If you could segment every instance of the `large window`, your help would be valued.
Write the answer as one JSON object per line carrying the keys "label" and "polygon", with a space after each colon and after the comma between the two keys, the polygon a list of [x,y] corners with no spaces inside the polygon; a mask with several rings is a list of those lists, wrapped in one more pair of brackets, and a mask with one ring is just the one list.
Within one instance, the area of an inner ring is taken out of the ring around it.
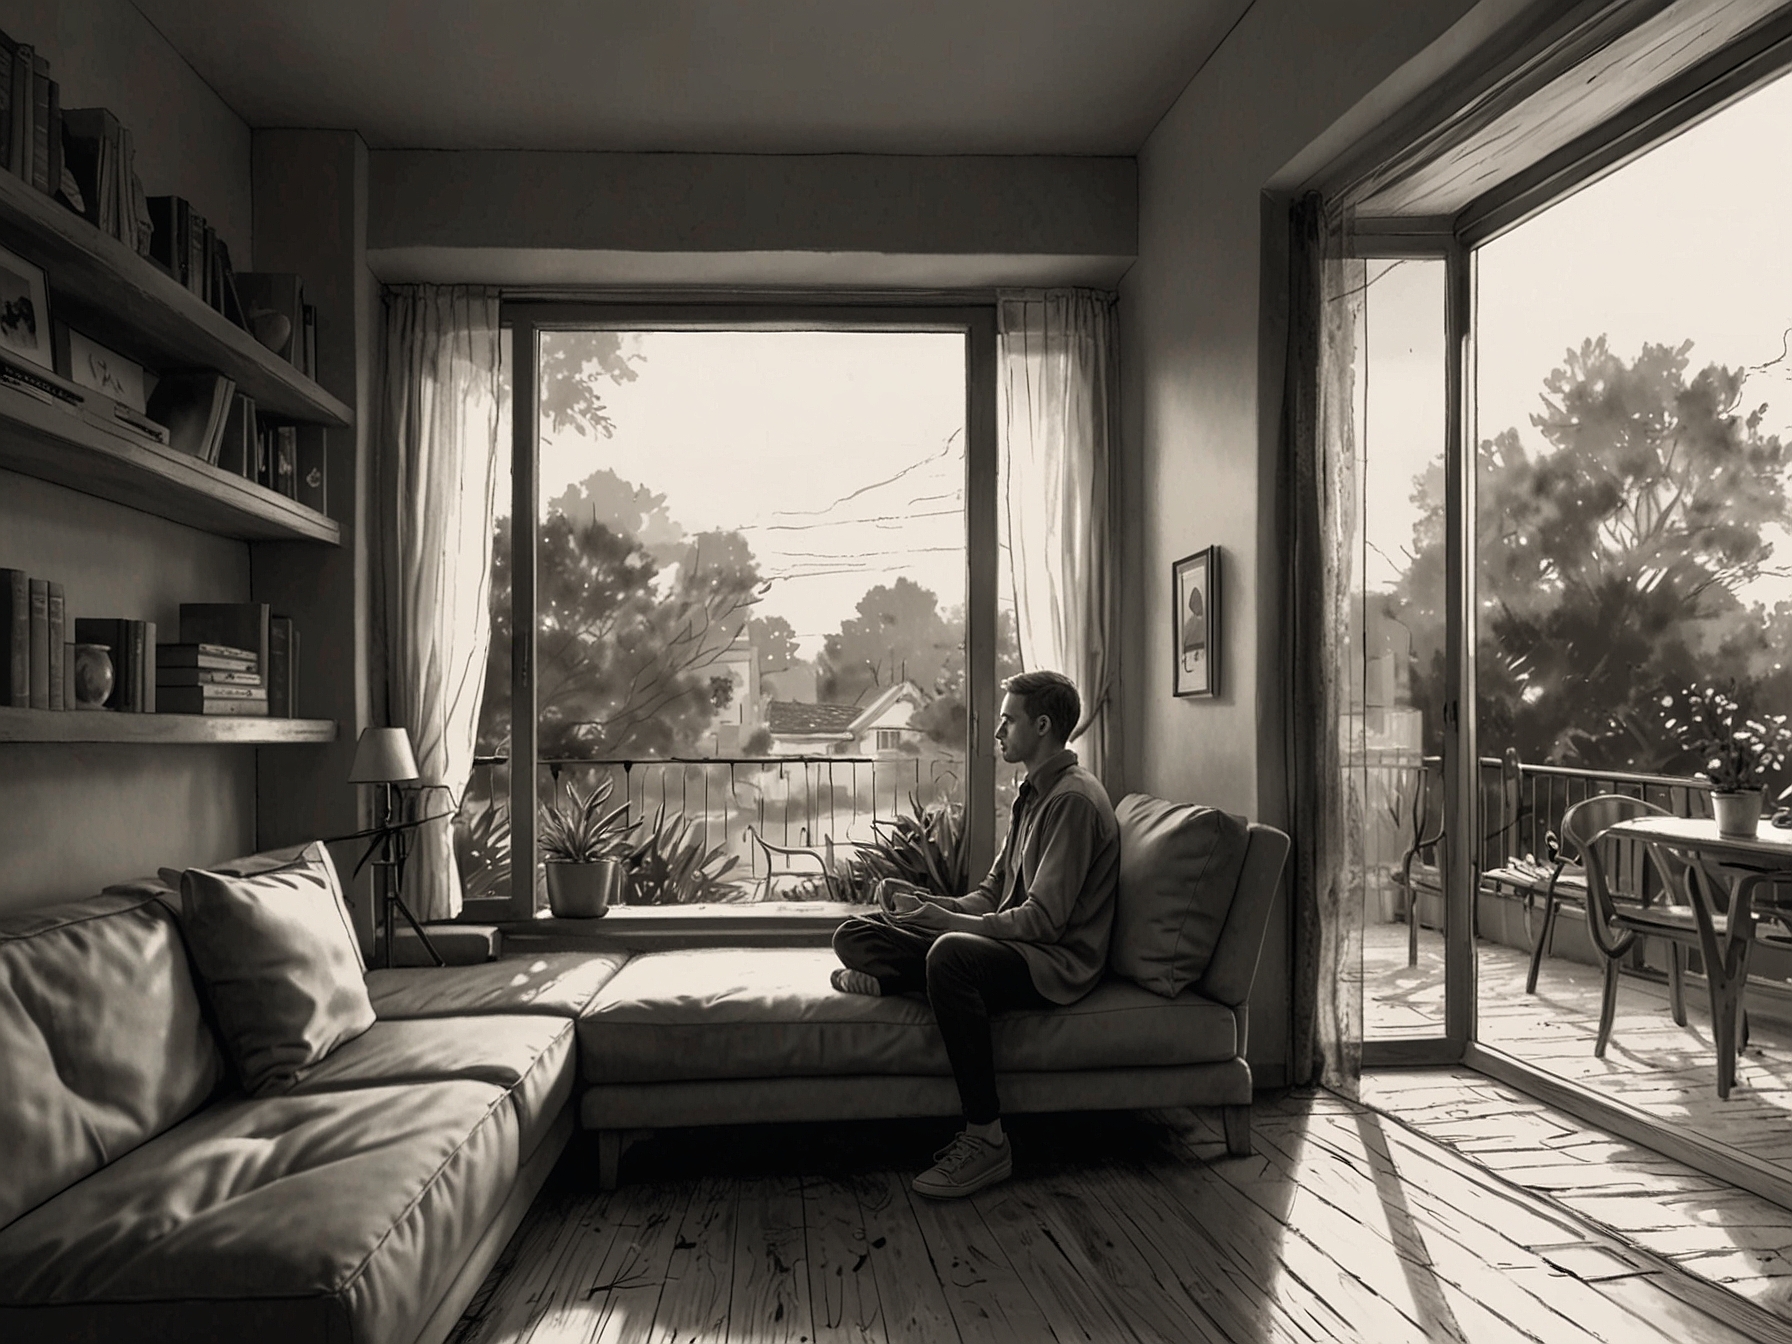
{"label": "large window", "polygon": [[[492,648],[481,727],[480,761],[459,826],[466,890],[507,898],[517,914],[545,903],[538,853],[515,810],[523,777],[538,807],[604,788],[635,830],[634,901],[652,904],[863,899],[871,866],[854,862],[915,825],[956,845],[964,861],[988,846],[995,804],[988,750],[970,742],[971,697],[994,684],[995,585],[972,592],[975,555],[993,550],[993,446],[970,422],[972,378],[991,380],[986,323],[927,313],[817,321],[798,314],[709,322],[559,312],[518,324],[536,365],[535,433],[518,440],[517,478],[533,497],[525,529],[505,507],[497,523]],[[515,731],[516,629],[533,626],[529,733]],[[517,868],[534,869],[528,892],[516,891]]]}

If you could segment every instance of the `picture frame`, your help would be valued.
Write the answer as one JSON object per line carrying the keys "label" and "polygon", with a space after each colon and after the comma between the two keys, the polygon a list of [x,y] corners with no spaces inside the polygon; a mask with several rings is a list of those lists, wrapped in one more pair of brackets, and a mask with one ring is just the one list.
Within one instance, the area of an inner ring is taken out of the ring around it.
{"label": "picture frame", "polygon": [[11,358],[28,361],[55,373],[52,327],[45,271],[8,249],[0,246],[0,352]]}
{"label": "picture frame", "polygon": [[1220,547],[1215,544],[1172,563],[1173,684],[1175,697],[1216,697],[1219,693],[1220,638],[1221,632],[1219,605]]}
{"label": "picture frame", "polygon": [[80,386],[103,395],[141,415],[146,411],[147,389],[146,373],[142,366],[58,321],[54,325],[56,372]]}

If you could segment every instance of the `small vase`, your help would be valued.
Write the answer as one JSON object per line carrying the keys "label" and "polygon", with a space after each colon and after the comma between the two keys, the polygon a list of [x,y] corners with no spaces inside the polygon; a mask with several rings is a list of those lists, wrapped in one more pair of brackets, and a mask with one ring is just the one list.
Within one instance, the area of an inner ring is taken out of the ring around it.
{"label": "small vase", "polygon": [[1714,791],[1711,795],[1713,810],[1719,836],[1727,838],[1755,839],[1763,808],[1763,794],[1760,789],[1741,791]]}
{"label": "small vase", "polygon": [[75,708],[87,710],[103,709],[114,685],[114,672],[107,645],[88,643],[73,644],[73,679],[75,695]]}
{"label": "small vase", "polygon": [[612,859],[586,863],[548,860],[543,863],[547,876],[550,910],[556,918],[599,918],[605,915],[610,905],[622,902],[627,873],[623,864]]}

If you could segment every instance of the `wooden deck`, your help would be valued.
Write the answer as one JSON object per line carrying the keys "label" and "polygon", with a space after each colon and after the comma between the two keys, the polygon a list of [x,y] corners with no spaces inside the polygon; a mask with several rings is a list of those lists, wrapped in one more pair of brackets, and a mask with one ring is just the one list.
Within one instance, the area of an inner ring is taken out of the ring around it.
{"label": "wooden deck", "polygon": [[599,1192],[576,1145],[526,1219],[452,1338],[459,1344],[587,1344],[592,1341],[982,1342],[1109,1341],[1562,1341],[1792,1340],[1792,1332],[1771,1314],[1618,1239],[1396,1121],[1327,1093],[1298,1093],[1258,1104],[1256,1156],[1232,1160],[1211,1118],[1193,1113],[1015,1118],[1016,1178],[961,1204],[933,1204],[910,1194],[906,1180],[951,1130],[937,1121],[748,1127],[665,1133],[629,1154],[620,1191]]}
{"label": "wooden deck", "polygon": [[[1602,979],[1598,968],[1558,956],[1544,961],[1535,996],[1523,993],[1527,957],[1516,949],[1483,940],[1477,944],[1479,1041],[1592,1092],[1776,1165],[1792,1167],[1792,1031],[1757,1013],[1738,1063],[1738,1084],[1726,1102],[1715,1093],[1715,1057],[1703,980],[1689,977],[1687,989],[1688,1026],[1678,1028],[1671,1018],[1665,984],[1627,975],[1621,979],[1615,1027],[1605,1060],[1594,1057]],[[1365,1034],[1368,1040],[1441,1033],[1443,1011],[1442,939],[1433,930],[1422,930],[1418,967],[1407,967],[1405,926],[1379,924],[1364,931]]]}

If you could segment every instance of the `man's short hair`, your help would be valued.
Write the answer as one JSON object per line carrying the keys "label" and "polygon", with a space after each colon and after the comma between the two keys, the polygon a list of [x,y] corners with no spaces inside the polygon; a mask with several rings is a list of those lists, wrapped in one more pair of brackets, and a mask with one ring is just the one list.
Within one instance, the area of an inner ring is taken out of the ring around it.
{"label": "man's short hair", "polygon": [[1006,678],[1002,688],[1022,700],[1029,721],[1043,715],[1050,720],[1052,732],[1061,741],[1067,741],[1080,719],[1081,711],[1080,695],[1074,683],[1061,673],[1050,671],[1028,671]]}

